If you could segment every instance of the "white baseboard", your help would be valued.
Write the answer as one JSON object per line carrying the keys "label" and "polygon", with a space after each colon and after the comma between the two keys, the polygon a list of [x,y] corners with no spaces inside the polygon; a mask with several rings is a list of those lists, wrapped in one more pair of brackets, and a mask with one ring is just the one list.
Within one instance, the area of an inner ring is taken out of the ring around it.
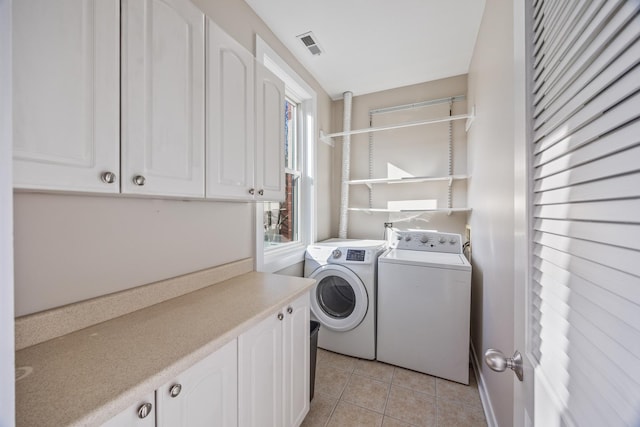
{"label": "white baseboard", "polygon": [[475,373],[476,378],[481,401],[485,415],[488,427],[498,427],[498,425],[487,389],[485,381],[480,368],[481,364],[481,360],[478,359],[476,351],[473,343],[471,340],[470,344],[472,357],[471,357],[473,369]]}

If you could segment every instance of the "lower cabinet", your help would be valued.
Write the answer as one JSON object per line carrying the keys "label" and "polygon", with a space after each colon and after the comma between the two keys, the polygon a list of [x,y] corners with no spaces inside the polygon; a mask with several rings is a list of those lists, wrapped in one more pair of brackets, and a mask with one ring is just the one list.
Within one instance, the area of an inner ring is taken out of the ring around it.
{"label": "lower cabinet", "polygon": [[293,426],[299,426],[308,412],[309,404],[309,295],[305,294],[243,334],[238,337],[239,427]]}
{"label": "lower cabinet", "polygon": [[237,426],[268,427],[296,427],[301,424],[309,410],[309,371],[310,333],[309,294],[304,294],[223,347],[196,364],[105,423],[101,427],[233,427]]}
{"label": "lower cabinet", "polygon": [[104,424],[103,427],[169,427],[191,427],[208,426],[232,427],[237,425],[237,342],[234,340],[177,376],[171,381],[155,391],[155,400],[153,393],[125,410]]}
{"label": "lower cabinet", "polygon": [[153,404],[154,400],[154,393],[151,392],[129,407],[102,425],[102,427],[155,427],[156,423],[155,408]]}
{"label": "lower cabinet", "polygon": [[156,398],[157,410],[156,414],[158,427],[170,427],[183,426],[188,427],[237,426],[237,348],[236,339],[225,346],[176,377],[175,379],[156,390]]}

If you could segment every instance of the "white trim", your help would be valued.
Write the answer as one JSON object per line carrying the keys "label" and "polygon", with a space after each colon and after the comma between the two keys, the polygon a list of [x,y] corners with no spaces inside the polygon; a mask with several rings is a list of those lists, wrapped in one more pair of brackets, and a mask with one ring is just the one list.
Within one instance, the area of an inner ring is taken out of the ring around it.
{"label": "white trim", "polygon": [[471,361],[478,385],[478,389],[481,401],[488,427],[498,427],[497,419],[495,415],[486,383],[480,368],[481,363],[478,359],[473,342],[470,338]]}
{"label": "white trim", "polygon": [[11,47],[12,39],[12,0],[0,0],[0,356],[0,422],[0,426],[15,426],[15,362],[14,333],[14,287],[13,264],[13,206],[12,175],[12,75]]}
{"label": "white trim", "polygon": [[256,35],[256,60],[264,65],[284,82],[287,94],[300,101],[300,109],[303,119],[299,124],[299,131],[303,138],[299,161],[302,174],[300,193],[300,206],[304,207],[300,211],[299,243],[264,251],[264,238],[258,235],[263,228],[263,223],[262,213],[264,209],[262,203],[257,203],[255,213],[256,257],[256,270],[264,272],[274,272],[304,261],[304,251],[307,245],[316,240],[316,233],[315,209],[317,198],[314,183],[316,152],[317,94],[259,35]]}
{"label": "white trim", "polygon": [[307,246],[300,244],[290,246],[286,246],[283,248],[278,248],[267,252],[263,254],[262,269],[257,271],[270,273],[274,273],[283,269],[299,263],[304,262],[304,258]]}
{"label": "white trim", "polygon": [[302,100],[316,97],[315,91],[269,46],[259,35],[256,35],[256,60],[264,65],[284,82],[287,87],[294,95],[297,99]]}
{"label": "white trim", "polygon": [[514,347],[523,355],[524,381],[519,381],[513,376],[513,427],[526,427],[535,415],[536,402],[534,398],[535,388],[533,360],[530,356],[530,304],[529,298],[531,294],[530,272],[532,263],[531,226],[533,199],[533,189],[531,179],[529,142],[533,124],[531,109],[533,104],[532,75],[533,68],[529,64],[529,58],[533,58],[532,47],[529,42],[533,34],[532,22],[533,4],[524,0],[518,0],[513,3],[514,79],[514,144],[514,263],[513,267],[514,299],[514,333],[513,337]]}

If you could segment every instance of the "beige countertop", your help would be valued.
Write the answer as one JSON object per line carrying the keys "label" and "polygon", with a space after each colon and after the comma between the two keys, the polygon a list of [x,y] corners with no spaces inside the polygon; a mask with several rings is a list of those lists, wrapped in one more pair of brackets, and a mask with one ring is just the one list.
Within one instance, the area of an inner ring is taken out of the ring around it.
{"label": "beige countertop", "polygon": [[99,425],[125,409],[137,400],[169,381],[177,375],[299,296],[308,291],[314,282],[310,279],[262,273],[251,272],[134,312],[21,350],[16,353],[16,368],[32,369],[31,373],[16,382],[17,426],[42,426]]}

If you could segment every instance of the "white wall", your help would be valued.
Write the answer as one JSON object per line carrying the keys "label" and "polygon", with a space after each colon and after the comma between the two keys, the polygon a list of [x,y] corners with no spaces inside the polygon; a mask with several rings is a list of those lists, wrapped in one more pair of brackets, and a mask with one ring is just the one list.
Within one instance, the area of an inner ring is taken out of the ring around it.
{"label": "white wall", "polygon": [[[448,123],[440,123],[373,133],[373,178],[393,177],[393,168],[399,168],[414,176],[439,176],[448,175]],[[467,76],[463,75],[354,97],[352,103],[352,129],[369,128],[369,111],[373,109],[410,104],[423,101],[467,94]],[[411,214],[349,212],[348,238],[382,239],[384,234],[384,222],[392,221],[395,227],[403,229],[409,228],[432,229],[463,234],[466,221],[466,213],[460,213],[449,216],[445,213]],[[439,207],[447,207],[447,181],[434,183],[388,184],[374,185],[372,193],[372,208],[387,208],[387,201],[435,199]],[[373,126],[378,126],[444,117],[450,113],[448,103],[409,111],[373,115]],[[359,134],[351,136],[350,179],[369,179],[369,134]],[[455,174],[467,174],[467,147],[464,121],[455,121],[453,125],[454,157],[453,168]],[[342,152],[342,138],[334,138],[336,143],[333,164],[334,197],[336,232],[337,237],[337,213],[340,204]],[[369,189],[363,185],[350,185],[350,207],[369,207]],[[467,206],[467,185],[465,181],[455,181],[453,189],[453,207],[463,207]],[[335,133],[342,131],[343,101],[334,101],[333,121]],[[453,115],[466,113],[466,102],[454,102]]]}
{"label": "white wall", "polygon": [[16,193],[15,198],[16,315],[23,315],[168,278],[252,256],[253,229],[251,225],[253,211],[251,204],[163,200]]}
{"label": "white wall", "polygon": [[[492,347],[502,350],[506,355],[515,351],[513,326],[514,312],[513,270],[514,266],[514,137],[513,44],[513,6],[510,0],[487,0],[483,17],[468,77],[468,106],[475,105],[477,115],[468,135],[469,172],[472,177],[469,181],[469,202],[473,209],[470,218],[473,259],[472,292],[472,342],[480,359],[486,349]],[[510,426],[513,419],[513,375],[491,371],[479,361],[498,425]]]}
{"label": "white wall", "polygon": [[[21,315],[129,288],[254,255],[254,235],[253,206],[247,203],[196,202],[74,195],[16,193],[14,199],[15,231],[15,299],[16,315]],[[330,98],[306,70],[300,65],[243,0],[196,0],[197,4],[221,26],[249,50],[255,52],[255,38],[256,32],[312,86],[318,95],[318,129],[330,129]],[[317,150],[318,238],[329,238],[331,228],[329,176],[332,149],[319,141]]]}
{"label": "white wall", "polygon": [[14,354],[13,259],[12,196],[12,175],[11,154],[12,148],[11,80],[11,0],[0,0],[0,391],[0,426],[5,427],[13,426],[15,422],[15,392],[14,381],[15,375]]}

